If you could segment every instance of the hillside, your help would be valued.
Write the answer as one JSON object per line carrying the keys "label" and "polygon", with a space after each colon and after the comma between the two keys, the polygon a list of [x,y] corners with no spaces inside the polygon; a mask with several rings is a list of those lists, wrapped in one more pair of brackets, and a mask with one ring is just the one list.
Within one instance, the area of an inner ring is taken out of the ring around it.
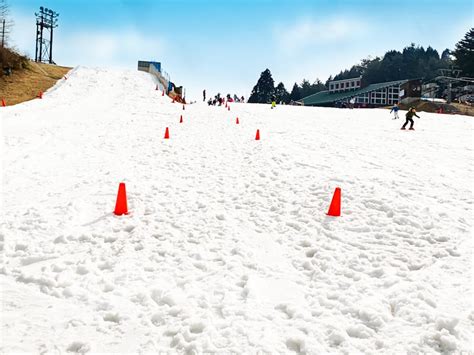
{"label": "hillside", "polygon": [[[398,106],[403,110],[407,110],[411,107],[415,107],[418,113],[419,112],[437,113],[441,107],[442,111],[443,109],[443,113],[450,114],[456,114],[468,116],[474,116],[474,107],[465,104],[453,103],[450,104],[433,102],[425,100],[415,100],[408,103],[402,103]],[[386,107],[391,110],[391,105],[390,107]]]}
{"label": "hillside", "polygon": [[[0,222],[2,329],[1,353],[89,353],[273,353],[295,354],[346,353],[385,354],[470,352],[472,348],[472,236],[473,190],[472,117],[424,113],[415,122],[416,131],[402,131],[385,109],[341,109],[283,106],[232,104],[229,109],[198,104],[182,106],[156,91],[152,76],[142,72],[78,67],[41,99],[1,109],[2,218]],[[119,182],[126,182],[129,215],[117,216],[113,214]],[[335,187],[342,188],[342,217],[331,217],[326,215]],[[169,127],[170,139],[164,139],[165,127]],[[262,140],[254,140],[258,128]]]}
{"label": "hillside", "polygon": [[19,70],[14,70],[11,76],[0,76],[0,100],[3,98],[8,106],[31,100],[37,97],[39,92],[45,92],[50,88],[55,85],[57,81],[63,78],[72,68],[33,62],[35,61],[29,61],[26,68]]}

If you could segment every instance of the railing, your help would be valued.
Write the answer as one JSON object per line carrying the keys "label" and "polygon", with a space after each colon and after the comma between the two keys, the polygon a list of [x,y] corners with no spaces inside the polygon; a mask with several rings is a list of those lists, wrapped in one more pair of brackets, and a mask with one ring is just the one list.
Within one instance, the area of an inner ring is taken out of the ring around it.
{"label": "railing", "polygon": [[168,73],[162,70],[161,62],[142,61],[138,61],[138,70],[147,72],[155,76],[158,80],[158,84],[160,89],[166,91],[170,97],[176,98],[176,96],[181,100],[183,88],[181,87],[177,87],[170,81],[170,77]]}

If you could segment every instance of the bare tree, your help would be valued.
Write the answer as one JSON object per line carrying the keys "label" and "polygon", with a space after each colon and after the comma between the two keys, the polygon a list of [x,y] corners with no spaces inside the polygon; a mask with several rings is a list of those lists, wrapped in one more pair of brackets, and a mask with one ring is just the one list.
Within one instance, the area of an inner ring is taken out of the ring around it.
{"label": "bare tree", "polygon": [[11,34],[11,29],[13,25],[13,21],[9,18],[9,5],[6,0],[0,0],[0,37],[1,47],[3,48],[7,43],[10,32]]}

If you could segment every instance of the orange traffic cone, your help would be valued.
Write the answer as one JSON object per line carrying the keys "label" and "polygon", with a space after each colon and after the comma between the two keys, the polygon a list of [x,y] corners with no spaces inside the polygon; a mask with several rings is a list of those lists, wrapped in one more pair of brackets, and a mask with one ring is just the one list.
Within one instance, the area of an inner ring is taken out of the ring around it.
{"label": "orange traffic cone", "polygon": [[38,98],[41,99],[42,99],[43,94],[41,90],[38,94]]}
{"label": "orange traffic cone", "polygon": [[4,99],[2,97],[2,104],[1,102],[2,106],[2,107],[6,107],[6,103]]}
{"label": "orange traffic cone", "polygon": [[260,140],[260,132],[258,128],[257,130],[255,140]]}
{"label": "orange traffic cone", "polygon": [[239,124],[239,118],[237,116],[236,120],[236,124]]}
{"label": "orange traffic cone", "polygon": [[181,114],[179,123],[183,123],[183,117]]}
{"label": "orange traffic cone", "polygon": [[332,216],[340,216],[341,214],[341,190],[338,186],[335,190],[327,215]]}
{"label": "orange traffic cone", "polygon": [[166,127],[164,139],[169,139],[170,138],[169,135],[169,131],[168,127]]}
{"label": "orange traffic cone", "polygon": [[119,215],[128,214],[127,200],[126,193],[125,183],[120,183],[117,197],[116,204],[114,212],[115,215]]}

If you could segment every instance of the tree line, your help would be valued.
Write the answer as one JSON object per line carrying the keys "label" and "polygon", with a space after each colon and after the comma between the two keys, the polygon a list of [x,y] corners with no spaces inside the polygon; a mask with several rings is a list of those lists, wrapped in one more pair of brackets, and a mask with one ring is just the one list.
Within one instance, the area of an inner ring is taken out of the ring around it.
{"label": "tree line", "polygon": [[471,28],[466,34],[455,46],[453,51],[446,49],[440,54],[430,46],[425,49],[412,43],[401,51],[393,50],[387,51],[383,57],[367,58],[334,76],[330,76],[324,84],[318,78],[312,83],[305,78],[300,84],[295,83],[290,93],[286,89],[281,81],[275,88],[273,79],[269,68],[262,72],[259,79],[253,89],[248,102],[253,103],[269,103],[273,95],[277,102],[289,103],[328,89],[329,82],[333,80],[341,80],[362,76],[361,84],[363,87],[376,83],[407,79],[423,79],[424,82],[428,82],[440,75],[440,69],[456,67],[462,70],[462,77],[474,77],[474,28]]}

